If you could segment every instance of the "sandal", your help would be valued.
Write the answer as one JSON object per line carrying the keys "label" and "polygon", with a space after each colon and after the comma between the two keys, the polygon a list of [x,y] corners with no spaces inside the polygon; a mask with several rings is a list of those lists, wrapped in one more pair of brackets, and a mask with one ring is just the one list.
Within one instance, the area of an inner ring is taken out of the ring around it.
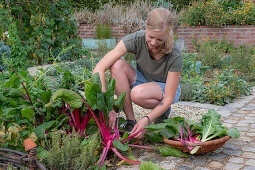
{"label": "sandal", "polygon": [[131,132],[134,126],[137,122],[134,120],[127,120],[126,124],[124,126],[125,131]]}
{"label": "sandal", "polygon": [[164,120],[168,118],[169,118],[170,112],[171,112],[171,108],[168,109],[168,110],[159,117],[156,119],[154,123],[156,124],[160,123],[164,123]]}

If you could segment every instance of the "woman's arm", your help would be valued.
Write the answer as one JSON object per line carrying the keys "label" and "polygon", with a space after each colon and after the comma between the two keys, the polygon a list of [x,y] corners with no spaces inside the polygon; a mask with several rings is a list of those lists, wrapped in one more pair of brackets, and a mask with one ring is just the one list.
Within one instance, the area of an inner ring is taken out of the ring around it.
{"label": "woman's arm", "polygon": [[179,80],[180,72],[168,72],[165,88],[165,92],[164,97],[158,106],[157,106],[150,112],[148,116],[150,117],[151,121],[155,120],[156,119],[162,115],[171,105],[175,97],[179,82]]}
{"label": "woman's arm", "polygon": [[93,74],[97,72],[99,72],[100,77],[102,86],[102,91],[106,91],[105,80],[105,71],[109,68],[119,59],[127,52],[127,50],[122,40],[121,40],[114,49],[107,53],[99,62],[96,66],[93,71]]}

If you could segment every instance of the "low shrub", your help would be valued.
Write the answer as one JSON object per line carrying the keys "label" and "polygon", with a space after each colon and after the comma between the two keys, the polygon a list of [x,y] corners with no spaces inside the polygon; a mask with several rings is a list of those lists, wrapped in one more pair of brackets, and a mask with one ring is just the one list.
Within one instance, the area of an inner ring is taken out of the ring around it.
{"label": "low shrub", "polygon": [[238,70],[243,73],[245,74],[249,81],[255,81],[255,48],[253,47],[240,46],[240,47],[231,51],[230,55],[232,58],[230,61],[230,68]]}

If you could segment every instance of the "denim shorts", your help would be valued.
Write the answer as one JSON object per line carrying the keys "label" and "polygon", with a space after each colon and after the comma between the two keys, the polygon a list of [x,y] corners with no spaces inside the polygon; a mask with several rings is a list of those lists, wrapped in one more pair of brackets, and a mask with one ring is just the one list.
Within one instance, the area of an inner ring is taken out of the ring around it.
{"label": "denim shorts", "polygon": [[[143,74],[140,72],[136,70],[136,73],[135,82],[131,85],[131,89],[136,86],[140,84],[147,83],[151,81],[147,81]],[[175,97],[172,103],[173,104],[179,101],[181,94],[180,82],[178,85],[178,88],[177,88]],[[165,90],[165,84],[167,83],[159,82],[154,82],[158,84],[159,84],[162,90],[163,96],[164,98]]]}

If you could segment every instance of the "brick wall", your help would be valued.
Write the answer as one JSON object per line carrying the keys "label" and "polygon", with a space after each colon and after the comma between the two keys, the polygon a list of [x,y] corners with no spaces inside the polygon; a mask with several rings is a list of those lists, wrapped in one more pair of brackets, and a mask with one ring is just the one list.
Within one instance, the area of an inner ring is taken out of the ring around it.
{"label": "brick wall", "polygon": [[[181,40],[184,44],[184,48],[191,52],[194,50],[192,42],[195,40],[201,41],[216,40],[226,40],[226,41],[234,43],[235,46],[244,45],[255,45],[255,26],[253,25],[249,25],[245,26],[228,26],[221,28],[213,28],[205,26],[190,27],[184,26],[178,26],[176,30],[176,33],[180,42]],[[83,39],[91,39],[95,38],[95,25],[89,24],[81,24],[79,27],[79,36]],[[124,36],[127,34],[124,30],[122,26],[117,25],[113,25],[112,28],[112,36],[118,41]]]}
{"label": "brick wall", "polygon": [[[78,32],[79,30],[79,36],[83,39],[92,39],[96,38],[95,31],[96,29],[96,25],[90,24],[83,24],[79,25]],[[111,28],[112,37],[115,39],[117,39],[117,41],[121,39],[122,37],[126,35],[126,34],[122,26],[116,25],[112,25]]]}
{"label": "brick wall", "polygon": [[192,41],[196,40],[200,41],[217,40],[223,40],[234,43],[235,47],[242,45],[255,45],[255,26],[253,25],[248,25],[246,26],[228,26],[221,28],[213,28],[205,26],[198,26],[194,27],[180,26],[177,29],[177,35],[179,40],[183,40],[185,48],[189,51],[192,51],[193,49]]}

